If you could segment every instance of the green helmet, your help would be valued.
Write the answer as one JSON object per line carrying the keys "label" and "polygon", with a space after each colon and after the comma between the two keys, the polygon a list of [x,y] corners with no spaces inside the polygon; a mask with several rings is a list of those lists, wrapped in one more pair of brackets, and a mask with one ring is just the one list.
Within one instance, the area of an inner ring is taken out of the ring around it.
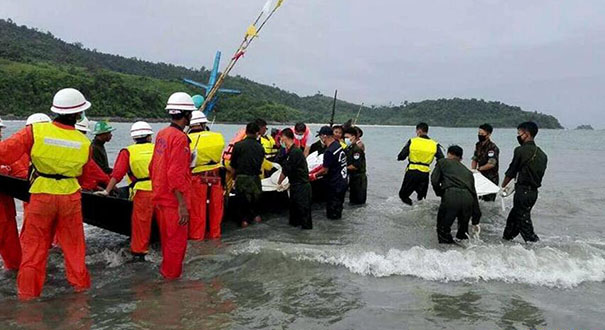
{"label": "green helmet", "polygon": [[94,135],[98,135],[115,131],[115,127],[114,129],[107,121],[103,120],[102,121],[98,121],[95,125],[93,133]]}

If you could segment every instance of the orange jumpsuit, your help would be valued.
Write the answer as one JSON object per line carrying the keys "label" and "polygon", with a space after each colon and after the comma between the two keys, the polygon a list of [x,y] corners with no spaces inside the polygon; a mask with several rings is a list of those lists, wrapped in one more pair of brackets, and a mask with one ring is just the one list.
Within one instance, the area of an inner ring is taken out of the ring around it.
{"label": "orange jumpsuit", "polygon": [[[20,299],[30,299],[40,296],[45,280],[48,251],[52,238],[56,234],[64,254],[66,275],[69,282],[78,292],[90,288],[90,277],[85,264],[85,255],[86,251],[84,235],[81,202],[81,191],[67,195],[39,194],[35,193],[31,195],[24,221],[24,228],[21,236],[22,252],[22,258],[17,279],[18,294]],[[30,155],[34,144],[33,128],[29,126],[16,133],[7,140],[0,142],[0,163],[11,163],[20,159],[24,155]],[[82,169],[82,176],[87,176],[91,173],[94,162],[89,154],[89,159]],[[55,122],[52,124],[65,130],[73,130],[74,127]]]}
{"label": "orange jumpsuit", "polygon": [[[9,270],[18,270],[21,262],[22,253],[17,228],[15,203],[13,198],[4,194],[0,194],[0,254],[4,262],[4,267]],[[5,175],[16,176],[13,172],[13,168],[9,166],[0,168],[0,173]]]}
{"label": "orange jumpsuit", "polygon": [[187,209],[191,211],[191,172],[189,167],[191,155],[188,136],[176,125],[172,125],[161,130],[156,137],[155,147],[149,170],[153,188],[153,202],[159,226],[163,260],[160,269],[162,276],[167,279],[175,279],[180,277],[182,273],[182,265],[186,251],[188,234],[188,225],[179,225],[178,201],[174,191],[179,191],[184,197]]}
{"label": "orange jumpsuit", "polygon": [[221,225],[224,208],[224,190],[222,186],[219,170],[217,170],[208,171],[193,175],[192,204],[191,217],[189,227],[189,238],[193,240],[203,240],[206,233],[206,222],[208,219],[209,225],[208,239],[216,239],[221,237]]}
{"label": "orange jumpsuit", "polygon": [[[150,191],[137,190],[133,197],[133,208],[131,220],[131,252],[135,254],[147,254],[148,250],[151,233],[151,229],[154,209],[152,199],[154,194]],[[130,154],[127,149],[123,149],[119,153],[115,163],[111,177],[120,182],[127,173],[133,183],[137,179],[131,174],[130,167]]]}

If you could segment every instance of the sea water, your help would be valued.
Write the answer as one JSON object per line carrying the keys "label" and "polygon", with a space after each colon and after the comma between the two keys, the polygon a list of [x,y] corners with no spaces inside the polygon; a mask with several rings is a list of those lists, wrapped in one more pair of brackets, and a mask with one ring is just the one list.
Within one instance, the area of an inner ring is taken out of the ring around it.
{"label": "sea water", "polygon": [[[124,237],[86,225],[87,263],[92,279],[92,288],[88,293],[74,294],[65,278],[62,254],[57,248],[50,251],[47,278],[42,298],[30,303],[17,302],[14,274],[4,274],[0,280],[0,328],[191,329],[213,328],[238,329],[262,328],[321,329],[601,329],[605,328],[603,297],[605,293],[605,245],[604,230],[605,172],[599,169],[605,162],[605,131],[544,130],[539,133],[537,142],[549,156],[549,165],[533,216],[536,231],[542,241],[536,244],[524,244],[519,236],[514,242],[502,242],[501,236],[512,200],[506,199],[507,211],[503,213],[500,203],[480,203],[483,213],[481,239],[470,243],[467,248],[438,245],[435,229],[438,199],[431,191],[427,199],[410,207],[402,204],[397,195],[406,165],[396,161],[397,154],[414,132],[412,127],[363,127],[368,166],[368,205],[361,207],[345,206],[342,221],[327,221],[321,205],[314,205],[312,232],[289,227],[286,213],[265,215],[263,223],[242,230],[229,223],[221,241],[189,242],[182,280],[164,282],[157,272],[161,257],[156,245],[145,263],[129,263],[128,240]],[[459,144],[465,149],[464,163],[470,165],[477,129],[434,127],[429,134],[444,146]],[[500,148],[501,177],[511,159],[516,142],[514,129],[496,129],[493,138]],[[111,163],[119,151],[130,143],[128,124],[115,124],[114,139],[106,145]],[[239,127],[231,125],[214,125],[213,130],[223,132],[228,141]],[[23,126],[23,122],[8,122],[4,138]],[[154,124],[156,131],[166,125]]]}

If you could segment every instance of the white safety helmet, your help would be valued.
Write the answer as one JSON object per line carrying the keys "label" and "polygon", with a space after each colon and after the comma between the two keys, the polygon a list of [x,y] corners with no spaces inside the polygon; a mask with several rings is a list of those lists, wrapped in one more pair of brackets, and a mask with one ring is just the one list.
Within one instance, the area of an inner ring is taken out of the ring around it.
{"label": "white safety helmet", "polygon": [[167,104],[165,108],[171,114],[177,114],[183,111],[194,111],[198,109],[195,106],[192,98],[189,94],[182,92],[176,92],[171,95],[168,100]]}
{"label": "white safety helmet", "polygon": [[50,108],[52,112],[59,114],[73,114],[85,111],[91,106],[91,102],[87,101],[81,92],[75,89],[71,88],[66,88],[61,90],[56,93],[53,99],[53,104],[51,108]]}
{"label": "white safety helmet", "polygon": [[139,121],[134,123],[131,127],[130,131],[131,137],[136,139],[137,138],[146,137],[144,136],[152,135],[153,133],[152,127],[146,122],[142,121]]}
{"label": "white safety helmet", "polygon": [[206,117],[202,111],[197,110],[192,112],[192,117],[190,122],[190,126],[193,125],[205,124],[208,123],[207,117]]}
{"label": "white safety helmet", "polygon": [[51,122],[51,118],[47,115],[42,113],[36,113],[29,116],[26,121],[26,126],[31,125],[36,123],[40,123]]}
{"label": "white safety helmet", "polygon": [[91,131],[89,127],[90,123],[88,119],[89,118],[83,117],[82,119],[75,124],[75,129],[79,131],[86,132],[88,132],[87,133]]}

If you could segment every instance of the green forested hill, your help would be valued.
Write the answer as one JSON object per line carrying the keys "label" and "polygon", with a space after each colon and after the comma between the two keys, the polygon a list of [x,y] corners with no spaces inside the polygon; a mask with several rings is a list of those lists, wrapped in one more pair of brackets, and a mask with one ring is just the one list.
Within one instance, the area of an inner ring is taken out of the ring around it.
{"label": "green forested hill", "polygon": [[[93,106],[87,113],[91,116],[100,116],[134,118],[156,118],[165,116],[163,107],[168,96],[174,91],[181,90],[194,94],[200,91],[182,83],[181,79],[185,77],[200,81],[208,81],[209,73],[205,68],[195,69],[163,63],[154,63],[138,59],[102,53],[85,48],[79,43],[69,44],[55,37],[49,32],[44,33],[24,26],[19,26],[8,20],[0,20],[0,115],[26,116],[34,112],[47,112],[53,95],[58,89],[69,86],[80,89],[92,102]],[[497,102],[486,102],[482,100],[442,99],[411,103],[395,107],[364,107],[358,120],[360,124],[414,125],[420,120],[436,126],[475,126],[484,122],[489,122],[498,127],[511,127],[524,120],[534,120],[545,128],[561,128],[558,120],[552,116],[531,112]],[[257,83],[242,77],[229,77],[224,87],[240,89],[244,94],[222,98],[216,108],[218,121],[233,122],[243,122],[259,116],[275,122],[292,122],[302,120],[308,122],[329,122],[332,101],[331,97],[320,95],[302,97],[278,88]],[[338,100],[336,122],[343,122],[356,116],[359,105]]]}

